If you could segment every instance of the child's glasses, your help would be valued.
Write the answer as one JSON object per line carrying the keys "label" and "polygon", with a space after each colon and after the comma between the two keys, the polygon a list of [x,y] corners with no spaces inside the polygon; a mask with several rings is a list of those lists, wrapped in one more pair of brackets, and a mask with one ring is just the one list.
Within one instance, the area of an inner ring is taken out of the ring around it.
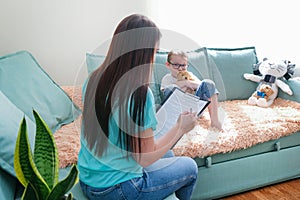
{"label": "child's glasses", "polygon": [[181,67],[183,69],[187,68],[188,66],[188,64],[183,64],[173,63],[169,61],[167,62],[172,65],[174,69],[179,69]]}

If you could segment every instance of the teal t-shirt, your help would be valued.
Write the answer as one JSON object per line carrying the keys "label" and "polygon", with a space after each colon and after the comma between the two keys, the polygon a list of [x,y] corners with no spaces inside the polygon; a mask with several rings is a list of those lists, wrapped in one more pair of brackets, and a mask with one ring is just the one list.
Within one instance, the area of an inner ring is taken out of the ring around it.
{"label": "teal t-shirt", "polygon": [[[119,147],[117,143],[119,130],[117,126],[117,122],[113,119],[118,119],[118,117],[114,117],[110,119],[109,126],[110,138],[106,152],[100,157],[95,156],[93,152],[89,150],[85,137],[81,136],[81,148],[78,157],[78,161],[79,177],[81,181],[90,186],[100,188],[108,187],[134,178],[142,176],[142,167],[134,160],[132,156],[127,157],[127,152]],[[144,109],[145,119],[145,124],[144,129],[152,128],[154,130],[156,129],[157,121],[156,117],[155,104],[154,97],[150,88],[147,93],[146,105]],[[118,115],[118,112],[113,112],[113,116]]]}

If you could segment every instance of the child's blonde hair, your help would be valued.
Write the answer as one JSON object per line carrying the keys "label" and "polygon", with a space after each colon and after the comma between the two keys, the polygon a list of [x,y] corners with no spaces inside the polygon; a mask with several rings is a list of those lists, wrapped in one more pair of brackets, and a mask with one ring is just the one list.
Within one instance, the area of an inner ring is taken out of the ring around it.
{"label": "child's blonde hair", "polygon": [[183,51],[178,49],[173,49],[175,50],[172,50],[169,52],[167,57],[167,61],[170,62],[170,60],[173,55],[180,56],[183,58],[188,59],[188,58],[187,54]]}

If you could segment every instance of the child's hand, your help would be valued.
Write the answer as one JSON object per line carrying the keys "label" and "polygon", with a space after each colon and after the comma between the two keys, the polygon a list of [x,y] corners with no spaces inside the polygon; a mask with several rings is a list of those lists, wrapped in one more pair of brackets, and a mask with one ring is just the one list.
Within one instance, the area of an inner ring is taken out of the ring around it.
{"label": "child's hand", "polygon": [[182,81],[177,81],[176,84],[181,90],[186,91],[188,89],[194,90],[198,89],[199,85],[200,84],[194,81],[188,80],[184,80]]}
{"label": "child's hand", "polygon": [[197,90],[199,87],[200,83],[197,82],[192,80],[187,80],[187,86],[186,84],[187,87],[192,89],[193,90]]}
{"label": "child's hand", "polygon": [[184,86],[185,87],[179,88],[183,91],[186,92],[189,88]]}

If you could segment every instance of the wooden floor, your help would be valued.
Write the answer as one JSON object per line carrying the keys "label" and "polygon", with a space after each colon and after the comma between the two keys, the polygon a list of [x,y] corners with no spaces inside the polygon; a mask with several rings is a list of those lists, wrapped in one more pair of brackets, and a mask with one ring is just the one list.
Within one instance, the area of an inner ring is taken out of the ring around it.
{"label": "wooden floor", "polygon": [[277,184],[262,188],[243,193],[236,195],[231,196],[226,198],[222,198],[222,200],[300,200],[300,178]]}

